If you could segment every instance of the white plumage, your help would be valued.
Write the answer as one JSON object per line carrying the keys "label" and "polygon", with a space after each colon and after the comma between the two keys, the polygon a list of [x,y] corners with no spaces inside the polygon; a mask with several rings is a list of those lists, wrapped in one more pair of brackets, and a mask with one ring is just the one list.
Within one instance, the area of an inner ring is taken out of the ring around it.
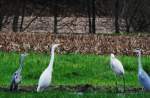
{"label": "white plumage", "polygon": [[59,44],[54,44],[53,46],[52,44],[51,53],[51,59],[49,64],[47,68],[44,70],[39,79],[37,90],[37,92],[38,92],[42,91],[50,85],[52,77],[53,66],[54,60],[54,54],[55,48],[59,46]]}
{"label": "white plumage", "polygon": [[[110,64],[112,69],[115,73],[116,75],[123,76],[124,86],[124,92],[125,90],[125,85],[124,72],[125,74],[124,69],[122,63],[116,58],[114,54],[111,54],[110,57]],[[116,82],[116,87],[117,85],[117,80]]]}
{"label": "white plumage", "polygon": [[124,69],[122,63],[113,55],[115,54],[111,54],[110,63],[112,70],[118,75],[123,75],[124,73]]}

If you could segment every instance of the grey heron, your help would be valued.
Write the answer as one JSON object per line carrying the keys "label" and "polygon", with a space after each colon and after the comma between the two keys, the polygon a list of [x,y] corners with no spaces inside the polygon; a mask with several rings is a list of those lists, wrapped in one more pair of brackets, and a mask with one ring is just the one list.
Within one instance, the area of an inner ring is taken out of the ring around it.
{"label": "grey heron", "polygon": [[150,79],[149,75],[145,72],[142,66],[141,59],[141,50],[139,49],[135,49],[134,52],[136,52],[138,56],[138,79],[140,83],[146,90],[150,91]]}
{"label": "grey heron", "polygon": [[21,82],[22,78],[21,73],[24,65],[24,61],[25,57],[29,54],[25,53],[20,55],[20,61],[19,59],[20,63],[19,61],[20,65],[19,68],[16,70],[12,76],[10,87],[10,91],[14,91],[18,90],[18,86]]}

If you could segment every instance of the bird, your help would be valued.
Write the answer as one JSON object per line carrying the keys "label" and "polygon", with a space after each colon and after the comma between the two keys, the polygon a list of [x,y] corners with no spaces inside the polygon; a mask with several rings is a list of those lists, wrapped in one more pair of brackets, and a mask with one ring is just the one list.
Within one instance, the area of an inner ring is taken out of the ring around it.
{"label": "bird", "polygon": [[[115,56],[113,53],[111,53],[110,58],[110,62],[111,68],[114,72],[117,78],[117,76],[122,76],[123,77],[124,85],[124,92],[125,90],[125,81],[124,76],[125,72],[122,64]],[[116,87],[118,90],[117,85],[117,79],[116,82]]]}
{"label": "bird", "polygon": [[24,65],[24,61],[25,57],[29,54],[28,53],[24,53],[20,55],[20,57],[19,61],[20,65],[18,69],[13,73],[10,86],[10,91],[17,91],[18,90],[18,86],[21,82],[22,78],[21,73]]}
{"label": "bird", "polygon": [[135,49],[134,52],[136,52],[138,57],[138,79],[140,83],[144,88],[146,90],[150,91],[150,79],[149,75],[145,72],[142,66],[141,59],[141,49]]}
{"label": "bird", "polygon": [[48,67],[44,70],[40,76],[37,89],[37,92],[41,92],[49,86],[51,82],[52,78],[53,67],[54,59],[54,55],[55,49],[61,44],[53,44],[51,50],[51,57]]}

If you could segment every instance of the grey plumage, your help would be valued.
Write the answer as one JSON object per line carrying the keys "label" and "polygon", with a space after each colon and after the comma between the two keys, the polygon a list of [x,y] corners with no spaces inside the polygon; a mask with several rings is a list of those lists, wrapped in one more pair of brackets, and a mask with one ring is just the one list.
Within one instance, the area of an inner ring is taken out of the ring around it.
{"label": "grey plumage", "polygon": [[150,78],[148,74],[146,73],[142,67],[141,58],[141,50],[138,49],[138,50],[133,51],[138,53],[138,78],[140,83],[146,90],[150,91]]}
{"label": "grey plumage", "polygon": [[22,78],[21,74],[24,64],[24,60],[27,55],[27,53],[22,54],[20,56],[20,60],[19,61],[20,65],[18,69],[16,71],[12,76],[10,87],[11,92],[12,91],[14,91],[18,90],[18,86],[21,82]]}

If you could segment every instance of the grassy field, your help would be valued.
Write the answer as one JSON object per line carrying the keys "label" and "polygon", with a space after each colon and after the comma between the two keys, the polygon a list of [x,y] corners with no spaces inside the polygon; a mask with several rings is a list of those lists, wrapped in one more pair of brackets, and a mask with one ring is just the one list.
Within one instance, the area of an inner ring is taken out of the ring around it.
{"label": "grassy field", "polygon": [[[56,55],[55,58],[54,69],[53,73],[52,86],[57,86],[61,85],[66,86],[87,85],[91,85],[94,87],[115,87],[115,81],[116,79],[113,72],[111,70],[109,64],[109,55],[103,55],[105,56],[100,55],[86,54],[64,54],[62,55]],[[23,75],[23,80],[21,84],[21,86],[29,87],[31,86],[35,88],[33,91],[29,92],[7,92],[9,91],[4,92],[2,89],[0,92],[0,96],[3,97],[7,97],[22,98],[29,97],[27,98],[33,97],[42,98],[40,97],[46,98],[44,97],[61,98],[92,98],[90,97],[97,98],[133,98],[131,97],[144,98],[150,96],[150,94],[144,92],[132,93],[125,93],[127,94],[119,93],[95,91],[88,91],[82,94],[79,94],[74,91],[66,91],[54,89],[52,90],[48,90],[42,93],[37,93],[35,92],[39,77],[42,71],[46,68],[48,64],[50,59],[50,55],[48,54],[40,53],[36,53],[30,52],[25,61],[25,64],[22,75]],[[0,87],[5,87],[5,88],[9,87],[11,77],[14,71],[18,68],[19,64],[18,65],[19,57],[19,53],[11,52],[2,52],[1,50],[0,55]],[[124,66],[125,72],[125,78],[126,86],[127,88],[132,87],[138,88],[141,87],[138,81],[137,76],[137,57],[133,56],[118,56],[118,57],[122,62]],[[146,71],[150,73],[150,60],[149,62],[150,56],[144,56],[142,59],[143,66]],[[121,87],[123,86],[123,82],[121,77],[117,78],[120,88]]]}

